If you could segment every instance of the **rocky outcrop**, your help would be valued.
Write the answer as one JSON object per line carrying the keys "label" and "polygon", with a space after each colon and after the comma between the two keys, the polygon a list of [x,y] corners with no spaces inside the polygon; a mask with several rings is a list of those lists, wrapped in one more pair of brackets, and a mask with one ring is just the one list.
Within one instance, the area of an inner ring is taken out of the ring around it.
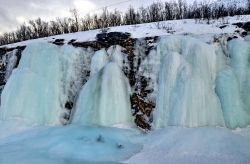
{"label": "rocky outcrop", "polygon": [[[21,58],[22,52],[26,47],[27,46],[17,46],[19,47],[11,48],[5,48],[7,47],[0,48],[0,86],[4,86],[6,84],[7,80],[7,73],[11,73],[8,71],[13,71],[11,70],[13,69],[17,67]],[[16,60],[14,61],[10,61],[12,55],[15,55]],[[9,63],[14,65],[10,68],[8,68]],[[12,69],[10,70],[7,70],[7,68],[10,69]],[[15,62],[16,63],[11,63],[11,62]]]}
{"label": "rocky outcrop", "polygon": [[232,24],[240,28],[244,29],[244,30],[249,32],[250,30],[250,22],[237,22],[239,23],[234,23]]}

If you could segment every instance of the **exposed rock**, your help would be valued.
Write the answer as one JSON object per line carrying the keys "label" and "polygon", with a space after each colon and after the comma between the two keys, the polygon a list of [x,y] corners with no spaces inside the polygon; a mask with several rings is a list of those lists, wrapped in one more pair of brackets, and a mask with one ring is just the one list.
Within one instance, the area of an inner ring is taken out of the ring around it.
{"label": "exposed rock", "polygon": [[227,40],[228,41],[239,38],[236,36],[232,36],[234,37],[228,37]]}
{"label": "exposed rock", "polygon": [[246,31],[250,31],[250,22],[248,22],[244,23],[245,24],[241,27]]}
{"label": "exposed rock", "polygon": [[4,55],[5,53],[6,55],[7,49],[8,48],[2,47],[4,48],[0,48],[0,56]]}
{"label": "exposed rock", "polygon": [[111,32],[109,33],[101,33],[96,35],[96,40],[101,43],[99,44],[106,45],[118,45],[116,44],[122,45],[120,44],[130,38],[131,34],[129,33],[115,32]]}
{"label": "exposed rock", "polygon": [[0,67],[0,85],[5,85],[6,83],[6,72],[7,66],[9,62],[8,60],[9,60],[8,57],[6,57],[8,52],[10,52],[16,49],[17,50],[15,54],[17,58],[14,68],[16,68],[18,65],[21,58],[22,51],[27,47],[25,46],[20,46],[13,48],[9,48],[3,47],[5,48],[0,48],[0,57],[2,61],[3,59],[3,58],[7,58],[7,60],[4,61],[6,62],[2,62],[1,60]]}
{"label": "exposed rock", "polygon": [[64,39],[56,39],[53,43],[52,41],[53,44],[61,46],[62,45],[64,45]]}
{"label": "exposed rock", "polygon": [[151,128],[150,124],[148,124],[143,116],[144,115],[136,115],[135,120],[136,125],[141,128],[145,130],[150,130]]}
{"label": "exposed rock", "polygon": [[16,53],[17,59],[16,63],[14,68],[17,68],[19,64],[21,58],[22,52],[26,47],[27,46],[23,46],[21,47],[17,47],[17,49],[18,49]]}
{"label": "exposed rock", "polygon": [[154,108],[154,105],[150,103],[145,102],[141,97],[140,99],[140,96],[135,93],[131,96],[131,101],[132,109],[134,109],[134,111],[133,115],[135,115],[140,112],[141,113],[144,115],[147,115],[145,116],[149,117],[151,113],[153,108]]}
{"label": "exposed rock", "polygon": [[220,27],[218,28],[222,29],[228,26],[229,25],[227,25],[218,26]]}
{"label": "exposed rock", "polygon": [[98,42],[96,41],[90,41],[88,42],[74,42],[70,44],[73,45],[75,47],[79,47],[86,48],[90,47],[94,49],[96,51],[101,49],[102,48],[106,48]]}
{"label": "exposed rock", "polygon": [[71,44],[76,41],[76,39],[72,39],[67,43],[70,44]]}
{"label": "exposed rock", "polygon": [[66,102],[65,104],[65,108],[69,110],[71,110],[73,107],[73,102]]}
{"label": "exposed rock", "polygon": [[231,24],[234,25],[240,28],[242,27],[244,23],[240,22],[236,23]]}
{"label": "exposed rock", "polygon": [[242,37],[244,37],[249,34],[245,31],[244,30],[241,34]]}
{"label": "exposed rock", "polygon": [[236,33],[240,33],[240,30],[235,30]]}
{"label": "exposed rock", "polygon": [[233,25],[235,25],[240,28],[242,28],[246,31],[250,31],[250,22],[239,22],[237,23],[233,23]]}

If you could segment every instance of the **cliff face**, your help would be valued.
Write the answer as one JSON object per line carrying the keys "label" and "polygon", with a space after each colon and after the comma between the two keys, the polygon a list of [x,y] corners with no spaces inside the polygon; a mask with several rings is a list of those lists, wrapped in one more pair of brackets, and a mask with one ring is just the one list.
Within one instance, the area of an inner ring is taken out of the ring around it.
{"label": "cliff face", "polygon": [[[71,41],[67,43],[75,47],[89,48],[90,47],[95,51],[99,50],[104,49],[108,50],[108,48],[114,45],[119,45],[123,48],[122,50],[124,57],[123,65],[122,69],[129,81],[132,91],[130,99],[131,101],[131,107],[135,122],[138,127],[149,130],[151,128],[150,123],[151,119],[151,112],[155,107],[156,95],[152,96],[154,89],[150,84],[153,80],[146,76],[148,75],[142,73],[144,72],[141,67],[147,68],[146,67],[150,66],[150,63],[142,63],[151,53],[155,53],[156,45],[158,38],[157,36],[153,37],[140,38],[140,39],[131,38],[129,33],[109,32],[111,33],[104,33],[96,35],[96,41],[88,42],[79,42]],[[86,82],[89,77],[87,74],[84,81]],[[156,72],[150,72],[153,74]]]}
{"label": "cliff face", "polygon": [[[129,33],[110,32],[112,33],[104,33],[96,35],[96,41],[84,42],[78,42],[74,40],[69,41],[68,43],[64,43],[64,39],[57,39],[51,43],[60,46],[68,44],[76,48],[79,48],[89,52],[89,55],[86,55],[85,64],[82,60],[83,67],[79,67],[81,74],[79,74],[81,80],[81,84],[77,84],[82,86],[89,80],[90,72],[90,63],[89,61],[96,51],[103,49],[108,50],[111,46],[118,45],[122,46],[122,52],[124,56],[122,69],[129,81],[132,91],[130,98],[131,102],[131,107],[134,121],[140,128],[149,130],[151,128],[150,123],[151,112],[155,107],[155,92],[153,87],[152,80],[149,76],[145,74],[142,68],[150,67],[151,63],[142,63],[150,54],[154,55],[158,38],[157,36],[153,37],[140,38],[140,39],[131,38]],[[26,46],[10,48],[0,48],[1,61],[1,65],[0,70],[1,70],[0,79],[1,89],[3,89],[13,69],[17,68],[22,55],[22,53]],[[70,119],[71,111],[75,105],[75,100],[79,92],[79,85],[78,87],[78,91],[72,92],[68,92],[68,97],[64,104],[64,109],[68,112],[64,112],[62,124],[67,124]],[[154,73],[152,69],[151,73],[154,74]]]}
{"label": "cliff face", "polygon": [[[32,82],[28,85],[29,79],[22,78],[22,71],[26,72],[26,66],[30,71],[26,75],[32,77],[33,68],[36,75],[41,76],[40,80],[51,83],[37,81],[49,91],[41,93],[52,93],[45,97],[53,105],[52,98],[57,101],[55,123],[67,124],[71,122],[76,109],[76,103],[78,98],[93,100],[94,103],[84,102],[79,103],[89,106],[90,116],[92,107],[101,110],[95,105],[105,101],[105,109],[115,115],[117,121],[117,114],[113,113],[122,103],[131,105],[132,118],[137,126],[144,130],[150,130],[153,124],[156,129],[170,125],[194,127],[203,126],[226,126],[230,128],[243,127],[249,123],[246,105],[249,101],[248,70],[249,64],[247,60],[249,53],[249,41],[234,41],[237,37],[221,35],[221,38],[214,38],[213,42],[208,44],[203,41],[186,36],[179,36],[132,38],[129,33],[111,32],[98,34],[95,41],[83,42],[72,40],[66,43],[64,39],[57,39],[52,42],[44,44],[37,43],[30,47],[0,48],[1,58],[1,88],[3,88],[13,69],[19,67],[15,73],[15,78],[25,82],[28,91],[32,86]],[[17,110],[12,105],[12,99],[18,91],[12,90],[13,85],[18,89],[19,82],[14,82],[12,77],[12,83],[6,87],[8,91],[3,92],[5,102],[1,105],[6,107],[4,117],[8,115],[7,108],[11,105],[13,111]],[[95,84],[87,84],[94,90],[84,89],[89,93],[80,95],[81,87],[91,80]],[[26,104],[25,109],[29,107],[29,100],[23,96],[19,97],[16,103]],[[238,92],[235,98],[227,96],[234,94],[227,91],[226,86]],[[114,91],[111,85],[115,80],[120,88]],[[239,107],[237,115],[227,104]],[[45,112],[40,115],[49,115],[50,108],[48,104]],[[40,103],[47,104],[45,100],[32,105],[40,107]],[[222,81],[227,78],[235,83],[226,83]],[[93,120],[102,115],[97,112],[96,116],[92,114]],[[238,76],[242,79],[239,83],[234,78]],[[51,85],[57,88],[56,93],[52,91]],[[109,121],[106,114],[102,119],[107,120],[103,125]],[[124,75],[129,84],[122,82]],[[127,101],[127,93],[130,93],[130,102]],[[97,71],[99,75],[93,76],[93,70]],[[232,103],[231,99],[239,100],[236,104]],[[122,102],[115,105],[112,100]],[[121,96],[119,89],[126,92]],[[123,97],[124,101],[116,97],[117,95]],[[30,93],[31,98],[38,93]],[[22,66],[18,65],[22,57]],[[112,104],[110,110],[107,101]],[[120,68],[116,73],[113,68]],[[119,108],[128,109],[125,105]],[[92,94],[93,98],[85,97]],[[33,86],[35,90],[40,86]],[[40,119],[42,123],[47,119]],[[54,94],[57,96],[48,97]],[[28,102],[19,102],[23,100]],[[124,120],[128,119],[127,115]],[[103,122],[99,120],[95,122]]]}

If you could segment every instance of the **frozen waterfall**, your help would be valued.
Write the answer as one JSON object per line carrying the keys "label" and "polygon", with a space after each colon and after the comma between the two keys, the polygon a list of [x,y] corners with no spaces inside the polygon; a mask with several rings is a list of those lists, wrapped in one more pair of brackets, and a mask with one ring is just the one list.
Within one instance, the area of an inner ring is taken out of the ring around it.
{"label": "frozen waterfall", "polygon": [[110,50],[111,54],[108,54],[104,49],[96,52],[92,58],[91,71],[91,77],[89,81],[84,85],[77,100],[75,111],[72,122],[75,123],[79,123],[85,125],[91,125],[112,126],[117,124],[121,124],[127,126],[133,126],[132,117],[130,103],[130,88],[129,83],[127,79],[121,69],[122,61],[121,47],[117,46],[110,48],[114,50]]}
{"label": "frozen waterfall", "polygon": [[237,40],[229,42],[229,47],[229,52],[230,60],[229,65],[219,72],[217,76],[216,83],[216,91],[221,101],[222,108],[226,125],[228,128],[244,127],[250,123],[250,102],[249,104],[250,98],[250,67],[249,63],[250,57],[250,44],[247,42]]}
{"label": "frozen waterfall", "polygon": [[[6,79],[8,79],[1,96],[0,120],[21,119],[38,125],[53,124],[65,124],[70,123],[95,126],[112,126],[117,125],[134,126],[130,99],[131,93],[140,95],[140,79],[145,79],[145,95],[140,97],[140,101],[132,103],[132,107],[136,103],[142,107],[145,100],[157,106],[153,110],[153,127],[157,129],[172,126],[196,127],[205,126],[225,126],[229,128],[245,127],[250,124],[250,41],[236,39],[226,43],[223,47],[218,43],[209,44],[197,39],[185,36],[166,36],[161,38],[154,48],[148,54],[135,51],[143,46],[137,43],[129,63],[127,54],[122,54],[122,46],[111,46],[108,50],[104,49],[95,52],[90,48],[76,48],[68,45],[58,46],[47,43],[35,43],[28,45],[23,52],[18,67],[12,71],[16,65],[17,57],[10,52],[4,59],[10,63],[6,69]],[[137,83],[130,86],[129,80],[124,73],[130,77],[127,73],[130,68]],[[141,118],[146,116],[138,112]]]}
{"label": "frozen waterfall", "polygon": [[236,40],[232,41],[228,44],[228,50],[230,58],[222,57],[220,53],[216,53],[215,47],[189,37],[180,37],[170,37],[162,38],[157,47],[157,52],[161,59],[161,64],[159,74],[159,82],[156,106],[154,113],[154,124],[155,128],[160,128],[168,126],[184,126],[188,127],[209,126],[222,126],[226,125],[229,128],[244,127],[250,124],[249,108],[250,92],[250,76],[249,72],[250,46],[249,42]]}
{"label": "frozen waterfall", "polygon": [[35,43],[28,46],[24,51],[18,68],[14,70],[7,82],[6,86],[5,86],[1,96],[1,101],[0,118],[4,120],[17,119],[25,120],[39,125],[48,124],[60,124],[62,115],[64,111],[64,104],[67,100],[67,90],[69,90],[69,85],[72,79],[77,82],[77,70],[74,65],[76,61],[81,61],[83,54],[81,50],[68,46],[64,46],[60,48],[54,45],[46,43]]}
{"label": "frozen waterfall", "polygon": [[156,109],[154,113],[154,123],[156,128],[164,127],[169,125],[194,127],[201,126],[224,126],[224,120],[218,97],[216,96],[214,88],[215,87],[216,67],[216,54],[210,46],[194,39],[187,37],[169,37],[161,39],[157,50],[162,59],[162,61],[159,76],[159,88],[156,105]]}

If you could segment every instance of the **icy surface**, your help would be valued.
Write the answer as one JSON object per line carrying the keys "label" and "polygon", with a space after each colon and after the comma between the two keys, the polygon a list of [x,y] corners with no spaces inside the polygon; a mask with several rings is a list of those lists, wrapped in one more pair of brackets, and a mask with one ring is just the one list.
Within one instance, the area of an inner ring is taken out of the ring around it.
{"label": "icy surface", "polygon": [[157,100],[156,105],[156,109],[154,112],[154,122],[155,128],[161,128],[169,125],[193,127],[204,126],[224,126],[224,120],[218,97],[216,95],[214,90],[216,73],[216,55],[211,46],[194,39],[187,37],[167,37],[161,39],[157,49],[158,53],[161,57],[161,66],[159,74],[159,83]]}
{"label": "icy surface", "polygon": [[115,128],[98,128],[78,126],[67,126],[63,127],[39,127],[14,135],[4,138],[0,140],[0,164],[14,164],[18,162],[20,164],[30,164],[34,163],[39,164],[59,164],[92,163],[114,163],[128,159],[131,156],[141,150],[142,146],[139,144],[132,142],[132,138],[139,134],[139,133],[134,130],[123,130]]}
{"label": "icy surface", "polygon": [[[75,111],[72,122],[81,124],[86,125],[94,125],[111,126],[117,124],[123,124],[128,126],[132,126],[132,116],[130,106],[130,87],[127,79],[123,73],[120,66],[122,59],[120,48],[118,45],[113,51],[111,55],[110,60],[106,65],[102,64],[97,65],[93,64],[90,66],[94,65],[90,71],[100,71],[97,73],[93,73],[89,81],[85,84],[81,90],[76,104]],[[92,59],[92,62],[98,61],[98,63],[105,63],[107,58],[108,57],[103,57],[108,53],[104,50],[96,52]],[[99,67],[99,66],[103,65],[103,68]]]}
{"label": "icy surface", "polygon": [[226,125],[230,128],[243,127],[250,124],[249,106],[250,94],[250,89],[249,85],[250,81],[249,79],[250,71],[249,63],[250,51],[250,44],[247,42],[238,40],[234,40],[229,43],[228,48],[230,58],[228,66],[220,71],[217,76],[216,83],[216,92],[219,96],[222,107],[223,112]]}
{"label": "icy surface", "polygon": [[108,63],[109,59],[108,55],[105,49],[101,49],[101,50],[95,52],[95,53],[91,60],[91,74],[92,76],[97,73]]}
{"label": "icy surface", "polygon": [[1,97],[1,103],[0,118],[4,120],[15,119],[22,119],[37,124],[60,124],[60,119],[63,112],[64,104],[66,100],[67,92],[70,89],[68,85],[73,77],[67,78],[67,74],[73,76],[76,74],[72,65],[74,61],[79,60],[79,56],[82,54],[80,50],[68,46],[60,48],[54,45],[46,43],[35,43],[28,46],[23,53],[20,63],[17,69],[14,70],[3,91]]}

